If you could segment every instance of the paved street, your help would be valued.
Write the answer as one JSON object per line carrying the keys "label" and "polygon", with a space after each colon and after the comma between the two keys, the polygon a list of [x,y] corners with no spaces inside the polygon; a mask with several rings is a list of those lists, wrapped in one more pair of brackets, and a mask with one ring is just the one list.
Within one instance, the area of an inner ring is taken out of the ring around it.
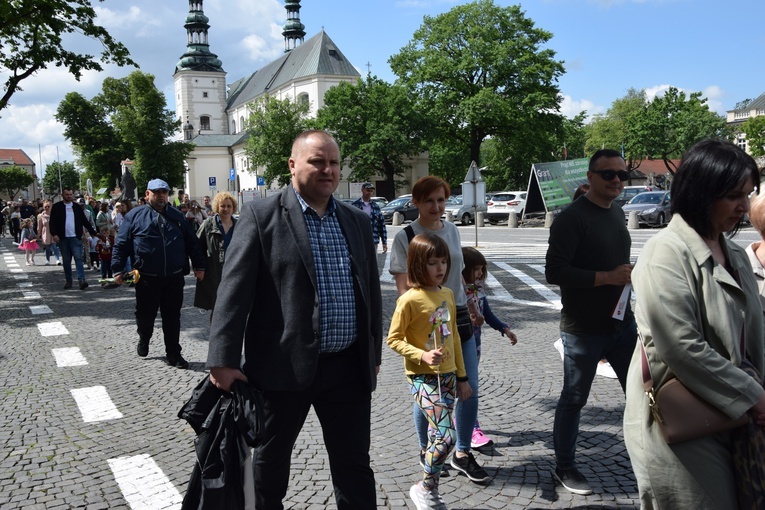
{"label": "paved street", "polygon": [[[101,289],[96,282],[101,273],[88,271],[88,290],[63,290],[63,268],[45,265],[44,255],[38,253],[35,266],[25,267],[23,253],[6,238],[0,242],[0,364],[3,372],[0,437],[0,508],[117,508],[148,509],[179,508],[194,461],[192,429],[175,416],[197,382],[205,375],[209,315],[191,306],[194,284],[187,277],[181,339],[190,370],[166,367],[161,332],[157,326],[147,359],[135,354],[134,292],[131,288]],[[480,229],[478,245],[490,261],[491,307],[500,318],[509,321],[520,342],[513,347],[495,331],[485,329],[480,374],[481,395],[480,418],[485,432],[497,442],[493,450],[475,455],[493,477],[487,486],[476,485],[451,470],[451,476],[442,480],[441,493],[450,509],[638,508],[636,487],[620,431],[624,397],[616,380],[598,376],[581,419],[578,466],[593,485],[594,495],[574,496],[552,482],[552,420],[561,382],[561,360],[552,343],[558,338],[559,303],[557,287],[546,285],[543,270],[548,231],[540,228],[511,229],[499,226]],[[407,490],[420,476],[409,395],[400,358],[384,345],[383,365],[373,403],[372,455],[380,508],[412,509]],[[312,414],[295,448],[291,485],[284,507],[295,509],[334,508],[328,465],[318,424]],[[385,316],[389,317],[395,305],[395,288],[387,272],[387,257],[380,254]],[[633,261],[644,243],[656,230],[633,231]],[[465,245],[474,246],[474,227],[459,227]],[[756,237],[750,230],[736,239],[745,245]],[[390,237],[400,228],[389,228]]]}

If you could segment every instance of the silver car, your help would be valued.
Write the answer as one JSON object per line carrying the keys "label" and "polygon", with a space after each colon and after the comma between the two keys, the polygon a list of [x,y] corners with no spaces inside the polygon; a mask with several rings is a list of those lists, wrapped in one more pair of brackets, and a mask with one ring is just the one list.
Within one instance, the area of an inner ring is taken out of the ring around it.
{"label": "silver car", "polygon": [[625,220],[628,221],[631,211],[637,211],[639,224],[644,225],[662,227],[671,219],[671,199],[669,191],[651,191],[640,193],[633,197],[623,208],[625,215]]}

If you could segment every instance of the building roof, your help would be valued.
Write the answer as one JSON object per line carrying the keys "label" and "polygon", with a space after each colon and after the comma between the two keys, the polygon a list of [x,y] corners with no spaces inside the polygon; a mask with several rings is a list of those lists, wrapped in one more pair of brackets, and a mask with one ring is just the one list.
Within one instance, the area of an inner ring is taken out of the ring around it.
{"label": "building roof", "polygon": [[360,77],[359,73],[340,51],[324,30],[246,78],[237,81],[231,84],[227,108],[232,108],[248,103],[265,94],[278,89],[289,83],[299,79],[317,75],[329,76]]}
{"label": "building roof", "polygon": [[731,111],[748,111],[752,110],[765,109],[765,92],[742,108],[735,110],[728,110]]}
{"label": "building roof", "polygon": [[[30,166],[34,166],[35,164],[23,150],[19,149],[0,149],[0,164],[10,164]],[[11,163],[5,163],[7,162],[13,162]]]}
{"label": "building roof", "polygon": [[[652,173],[657,176],[660,175],[664,175],[668,173],[667,167],[662,159],[645,159],[640,162],[639,166],[632,170],[647,176]],[[670,161],[674,166],[675,170],[679,167],[681,160],[679,159],[670,159]]]}
{"label": "building roof", "polygon": [[249,134],[248,132],[239,132],[241,133],[227,135],[219,134],[202,134],[198,135],[191,140],[191,142],[198,147],[230,147],[241,144],[248,138]]}

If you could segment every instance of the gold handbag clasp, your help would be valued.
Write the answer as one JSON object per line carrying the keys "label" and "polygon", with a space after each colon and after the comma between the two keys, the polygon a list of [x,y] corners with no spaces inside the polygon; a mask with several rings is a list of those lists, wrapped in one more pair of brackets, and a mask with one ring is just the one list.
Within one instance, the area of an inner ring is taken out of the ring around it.
{"label": "gold handbag clasp", "polygon": [[652,389],[645,392],[648,398],[649,406],[653,417],[656,422],[660,423],[664,423],[659,407],[654,397],[654,390]]}

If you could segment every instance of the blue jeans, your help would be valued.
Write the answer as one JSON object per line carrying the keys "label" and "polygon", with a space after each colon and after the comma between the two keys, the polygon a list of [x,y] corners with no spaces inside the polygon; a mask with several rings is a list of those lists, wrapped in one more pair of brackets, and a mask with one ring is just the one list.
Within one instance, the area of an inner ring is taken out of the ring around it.
{"label": "blue jeans", "polygon": [[72,281],[72,273],[71,264],[72,258],[74,258],[78,280],[85,280],[84,266],[82,257],[83,249],[81,239],[76,237],[65,237],[59,239],[59,247],[63,260],[62,262],[67,283]]}
{"label": "blue jeans", "polygon": [[57,244],[53,243],[54,244],[44,245],[46,262],[50,262],[51,255],[55,255],[57,262],[60,258],[60,254],[59,249]]}
{"label": "blue jeans", "polygon": [[[478,359],[477,355],[475,337],[471,337],[468,341],[462,343],[462,354],[470,386],[473,392],[467,400],[458,400],[456,405],[455,420],[457,439],[456,450],[463,452],[469,452],[473,429],[477,419],[479,399],[478,388]],[[413,408],[413,415],[417,434],[421,449],[425,449],[428,443],[428,423],[420,408],[415,404]]]}
{"label": "blue jeans", "polygon": [[564,349],[564,376],[563,387],[555,412],[553,438],[557,467],[561,469],[570,469],[575,467],[575,453],[582,407],[586,404],[599,361],[605,357],[616,373],[623,390],[626,384],[627,371],[636,345],[637,329],[634,319],[622,325],[619,331],[607,334],[591,334],[577,335],[561,331],[561,337]]}

